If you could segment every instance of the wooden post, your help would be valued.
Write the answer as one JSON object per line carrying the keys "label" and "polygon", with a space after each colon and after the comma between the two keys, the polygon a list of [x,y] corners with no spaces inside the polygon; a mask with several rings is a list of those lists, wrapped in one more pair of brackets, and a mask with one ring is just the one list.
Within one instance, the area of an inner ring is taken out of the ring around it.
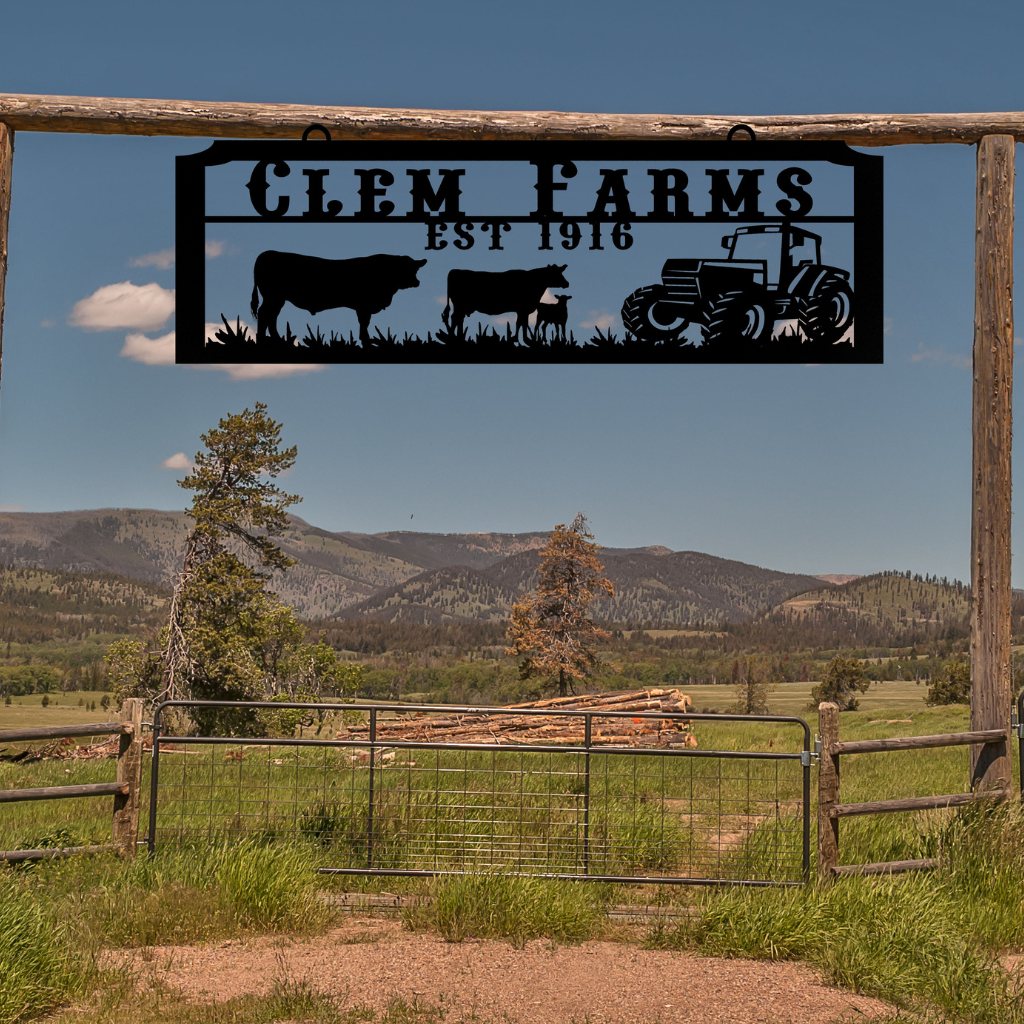
{"label": "wooden post", "polygon": [[122,855],[130,859],[135,856],[138,831],[142,776],[142,718],[144,701],[140,699],[127,699],[122,704],[120,721],[132,725],[131,732],[121,733],[118,754],[116,782],[129,784],[128,793],[115,795],[113,813],[113,842],[120,847]]}
{"label": "wooden post", "polygon": [[5,296],[5,282],[8,263],[8,240],[11,197],[14,141],[14,131],[4,124],[0,122],[0,368],[2,368],[2,351]]}
{"label": "wooden post", "polygon": [[[985,135],[978,144],[977,167],[975,284],[976,288],[973,354],[973,457],[971,606],[971,730],[1009,729],[1011,708],[1011,440],[1012,430],[1014,137],[1009,135]],[[971,747],[971,788],[975,791],[1008,787],[1012,784],[1008,739]]]}
{"label": "wooden post", "polygon": [[818,780],[818,843],[817,872],[820,881],[832,881],[839,861],[839,820],[831,815],[832,808],[839,803],[839,754],[833,755],[832,746],[839,739],[838,720],[839,710],[837,704],[831,702],[819,703],[819,731],[821,743],[821,751]]}

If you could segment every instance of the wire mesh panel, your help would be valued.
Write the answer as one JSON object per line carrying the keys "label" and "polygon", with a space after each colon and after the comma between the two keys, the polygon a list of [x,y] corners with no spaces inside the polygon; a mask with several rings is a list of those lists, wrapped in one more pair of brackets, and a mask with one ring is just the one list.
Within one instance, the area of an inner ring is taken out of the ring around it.
{"label": "wire mesh panel", "polygon": [[[701,744],[630,742],[619,716],[562,712],[557,734],[583,741],[556,745],[545,741],[544,726],[530,723],[537,740],[505,742],[501,727],[508,710],[472,708],[472,715],[485,720],[491,742],[441,742],[377,727],[380,718],[409,711],[406,705],[345,706],[348,714],[363,712],[370,723],[355,739],[343,728],[335,736],[256,738],[160,735],[156,716],[149,849],[254,837],[304,843],[318,869],[348,873],[411,874],[492,871],[600,879],[791,884],[806,880],[809,863],[809,732],[803,720],[779,716],[649,715],[659,736],[699,722]],[[738,721],[744,738],[755,724],[772,727],[764,749],[734,750]],[[458,710],[430,708],[417,718],[456,714]],[[777,736],[796,725],[776,750]],[[636,735],[650,737],[650,721]]]}

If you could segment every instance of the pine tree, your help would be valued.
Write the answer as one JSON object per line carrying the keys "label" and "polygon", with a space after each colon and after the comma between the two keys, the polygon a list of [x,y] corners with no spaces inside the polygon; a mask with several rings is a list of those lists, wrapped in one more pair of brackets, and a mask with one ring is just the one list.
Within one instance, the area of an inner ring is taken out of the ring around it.
{"label": "pine tree", "polygon": [[508,655],[520,658],[520,674],[523,679],[536,675],[557,679],[559,696],[567,695],[574,681],[588,675],[596,662],[592,644],[611,635],[596,625],[588,615],[590,604],[598,595],[614,596],[613,584],[602,575],[603,566],[595,554],[601,549],[593,540],[586,516],[580,511],[569,526],[558,524],[542,552],[539,579],[535,593],[514,604],[506,638]]}
{"label": "pine tree", "polygon": [[[296,447],[281,449],[280,424],[269,418],[262,402],[253,409],[227,416],[201,438],[207,449],[196,454],[194,469],[180,484],[194,494],[188,514],[195,523],[187,538],[182,570],[175,583],[169,617],[159,652],[150,650],[138,639],[130,638],[112,644],[108,652],[109,674],[118,696],[145,696],[154,701],[173,699],[260,701],[275,697],[301,701],[320,697],[325,689],[339,694],[354,687],[359,675],[338,664],[334,651],[326,643],[306,644],[306,629],[267,586],[273,571],[283,571],[295,563],[273,542],[288,529],[287,508],[302,499],[277,488],[274,479],[295,464]],[[195,709],[189,713],[204,733],[250,733],[278,721],[246,710]]]}

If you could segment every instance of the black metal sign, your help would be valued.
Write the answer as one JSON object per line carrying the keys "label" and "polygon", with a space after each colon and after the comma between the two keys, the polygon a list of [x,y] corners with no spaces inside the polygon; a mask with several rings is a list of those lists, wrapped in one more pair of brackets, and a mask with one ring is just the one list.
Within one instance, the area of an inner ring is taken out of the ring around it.
{"label": "black metal sign", "polygon": [[266,362],[557,363],[730,362],[882,362],[882,159],[834,142],[772,142],[735,138],[727,142],[332,142],[319,127],[295,141],[219,141],[201,153],[177,157],[177,362]]}

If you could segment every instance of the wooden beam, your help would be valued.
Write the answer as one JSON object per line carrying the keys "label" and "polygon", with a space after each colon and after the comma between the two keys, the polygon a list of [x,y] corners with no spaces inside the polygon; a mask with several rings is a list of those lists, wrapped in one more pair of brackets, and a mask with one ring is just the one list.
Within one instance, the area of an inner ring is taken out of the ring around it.
{"label": "wooden beam", "polygon": [[69,798],[104,796],[128,792],[128,784],[123,782],[105,783],[36,788],[27,788],[7,790],[0,790],[0,803]]}
{"label": "wooden beam", "polygon": [[14,131],[0,121],[0,372],[2,372],[3,326],[5,299],[5,283],[8,264],[8,243],[12,180],[14,140]]}
{"label": "wooden beam", "polygon": [[102,134],[193,136],[229,138],[297,138],[312,122],[326,124],[335,139],[659,139],[724,140],[730,128],[739,123],[751,124],[759,138],[777,140],[841,140],[860,147],[920,143],[976,143],[985,135],[1006,133],[1024,142],[1024,112],[904,114],[741,115],[623,114],[543,111],[491,111],[400,109],[284,104],[12,94],[0,94],[0,120],[16,130]]}
{"label": "wooden beam", "polygon": [[844,865],[834,868],[835,877],[843,877],[905,873],[910,871],[931,870],[938,869],[940,862],[938,858],[927,858],[923,859],[868,863],[857,865]]}
{"label": "wooden beam", "polygon": [[[1014,135],[987,135],[978,144],[977,165],[975,280],[976,284],[973,359],[973,424],[971,611],[971,731],[998,729],[1009,733],[1011,708],[1011,440],[1012,432]],[[971,789],[979,791],[1009,787],[1011,776],[1009,745],[1007,739],[971,749]]]}
{"label": "wooden beam", "polygon": [[82,736],[106,735],[124,732],[131,729],[131,725],[118,722],[97,723],[44,727],[37,727],[0,731],[0,745],[5,742]]}
{"label": "wooden beam", "polygon": [[992,729],[983,731],[943,734],[937,734],[895,738],[854,741],[841,741],[834,744],[831,751],[835,754],[846,754],[880,752],[894,750],[917,749],[988,743],[1007,740],[1007,734],[1005,729]]}
{"label": "wooden beam", "polygon": [[11,863],[60,858],[78,855],[95,855],[119,851],[120,847],[110,844],[89,846],[60,848],[47,848],[11,851],[0,851],[0,861]]}
{"label": "wooden beam", "polygon": [[834,819],[860,815],[938,809],[966,805],[982,799],[1006,799],[1012,792],[1008,789],[993,789],[975,793],[964,793],[868,802],[853,804],[838,804],[832,807],[830,813]]}
{"label": "wooden beam", "polygon": [[832,813],[839,800],[839,757],[832,752],[838,740],[838,705],[832,702],[819,703],[819,732],[822,748],[818,777],[818,839],[817,872],[820,881],[832,880],[839,858],[839,821]]}

